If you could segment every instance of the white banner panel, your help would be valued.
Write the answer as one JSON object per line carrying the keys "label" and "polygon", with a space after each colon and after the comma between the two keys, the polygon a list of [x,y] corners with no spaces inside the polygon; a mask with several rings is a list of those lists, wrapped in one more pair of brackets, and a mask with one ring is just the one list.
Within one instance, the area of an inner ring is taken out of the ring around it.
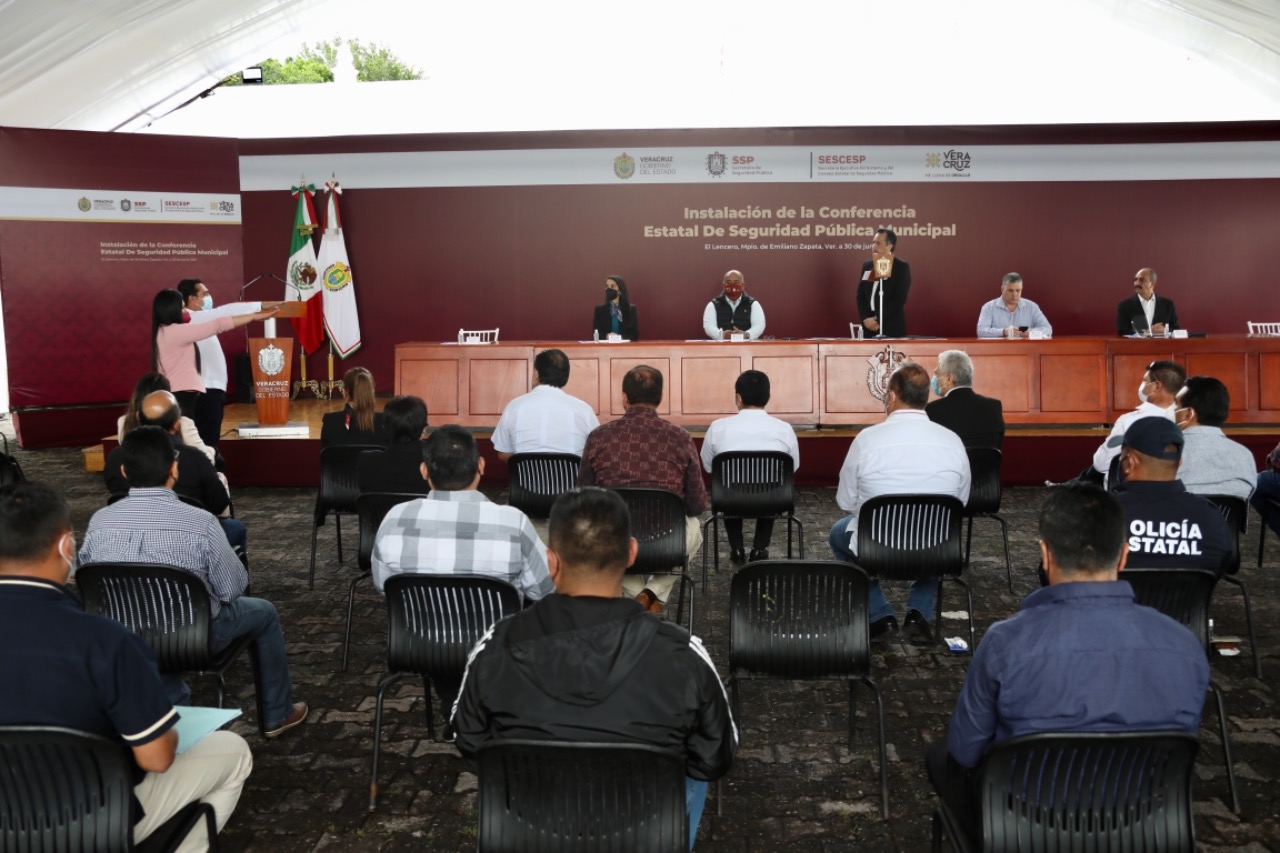
{"label": "white banner panel", "polygon": [[222,224],[239,225],[241,221],[241,207],[239,195],[163,192],[110,189],[87,190],[74,188],[61,189],[18,187],[0,187],[0,219],[81,222],[105,222],[183,224]]}

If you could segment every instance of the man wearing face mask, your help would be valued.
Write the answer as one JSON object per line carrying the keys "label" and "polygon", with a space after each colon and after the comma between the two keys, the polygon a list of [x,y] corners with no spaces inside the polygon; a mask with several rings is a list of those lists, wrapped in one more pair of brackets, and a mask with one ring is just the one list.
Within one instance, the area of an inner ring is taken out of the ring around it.
{"label": "man wearing face mask", "polygon": [[931,390],[939,398],[926,405],[926,413],[930,420],[950,429],[960,437],[966,448],[990,448],[1001,449],[1005,430],[1001,401],[980,395],[973,391],[973,362],[965,352],[958,350],[948,350],[939,354],[938,363],[931,380]]}
{"label": "man wearing face mask", "polygon": [[1255,465],[1253,452],[1242,444],[1227,437],[1221,427],[1229,418],[1230,394],[1221,380],[1208,376],[1194,376],[1189,378],[1177,396],[1176,423],[1183,432],[1185,444],[1178,476],[1190,492],[1203,495],[1227,495],[1248,501],[1255,488]]}
{"label": "man wearing face mask", "polygon": [[[134,843],[140,842],[189,803],[200,800],[213,806],[219,830],[233,813],[253,764],[250,749],[242,737],[226,730],[211,733],[177,755],[177,710],[164,694],[153,652],[142,638],[114,620],[86,613],[66,588],[76,550],[68,504],[53,489],[41,483],[26,481],[0,487],[0,643],[6,651],[0,658],[0,683],[8,688],[0,708],[0,725],[29,725],[62,727],[99,735],[119,743],[132,758],[136,822],[131,830]],[[184,853],[208,848],[203,822],[177,849]]]}
{"label": "man wearing face mask", "polygon": [[1172,361],[1163,360],[1150,363],[1137,390],[1140,405],[1117,419],[1107,440],[1101,444],[1094,454],[1091,479],[1105,484],[1112,461],[1120,454],[1117,437],[1122,437],[1131,424],[1142,418],[1154,416],[1164,417],[1172,423],[1176,409],[1176,396],[1186,381],[1186,372],[1182,365]]}
{"label": "man wearing face mask", "polygon": [[705,334],[711,340],[729,340],[734,333],[745,334],[747,340],[758,340],[765,331],[765,315],[760,303],[744,292],[744,278],[741,272],[732,269],[723,276],[723,293],[708,303],[704,311],[703,324]]}
{"label": "man wearing face mask", "polygon": [[[200,372],[207,390],[197,400],[193,419],[203,442],[210,447],[216,447],[220,438],[228,378],[226,359],[217,335],[195,342],[200,358]],[[179,282],[177,289],[183,298],[192,323],[210,322],[222,317],[256,313],[262,310],[264,305],[268,308],[280,306],[280,302],[247,302],[231,303],[215,308],[212,295],[200,279],[190,278]]]}

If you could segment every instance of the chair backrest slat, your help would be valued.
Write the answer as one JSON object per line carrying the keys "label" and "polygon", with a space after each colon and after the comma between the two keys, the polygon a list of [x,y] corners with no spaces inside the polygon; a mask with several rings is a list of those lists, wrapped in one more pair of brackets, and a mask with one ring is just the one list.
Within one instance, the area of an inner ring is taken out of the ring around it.
{"label": "chair backrest slat", "polygon": [[619,488],[614,490],[622,497],[629,509],[633,535],[639,543],[639,552],[633,566],[628,569],[629,573],[644,574],[658,572],[670,572],[676,567],[687,568],[685,504],[680,496],[660,489]]}
{"label": "chair backrest slat", "polygon": [[388,667],[393,672],[417,672],[433,675],[461,676],[470,650],[481,636],[496,622],[520,609],[520,595],[514,587],[497,579],[479,576],[410,574],[400,574],[389,578],[385,584],[388,612]]}
{"label": "chair backrest slat", "polygon": [[95,563],[82,566],[77,570],[76,583],[87,611],[115,619],[143,637],[155,653],[160,670],[166,673],[206,670],[210,662],[209,637],[211,614],[208,592],[200,579],[183,569],[157,564],[135,563]]}
{"label": "chair backrest slat", "polygon": [[717,454],[712,461],[712,479],[711,500],[713,511],[732,517],[767,517],[794,513],[795,493],[793,462],[789,454],[779,451],[730,451]]}
{"label": "chair backrest slat", "polygon": [[549,453],[517,453],[508,459],[510,478],[509,503],[532,518],[547,518],[556,497],[576,487],[581,458],[573,454]]}
{"label": "chair backrest slat", "polygon": [[889,579],[917,579],[959,574],[964,564],[960,532],[964,506],[957,498],[941,495],[904,495],[881,495],[866,501],[860,508],[858,524],[858,564],[871,575]]}

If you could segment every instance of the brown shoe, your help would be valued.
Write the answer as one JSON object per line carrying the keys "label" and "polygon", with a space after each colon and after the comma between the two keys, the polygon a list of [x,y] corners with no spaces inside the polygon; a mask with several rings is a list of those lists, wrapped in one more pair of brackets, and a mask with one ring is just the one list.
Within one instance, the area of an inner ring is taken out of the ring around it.
{"label": "brown shoe", "polygon": [[279,726],[264,733],[266,738],[275,738],[304,722],[309,712],[309,706],[305,703],[294,703],[290,714]]}
{"label": "brown shoe", "polygon": [[646,588],[637,595],[635,600],[641,604],[647,611],[656,615],[662,615],[664,611],[663,605],[652,591]]}

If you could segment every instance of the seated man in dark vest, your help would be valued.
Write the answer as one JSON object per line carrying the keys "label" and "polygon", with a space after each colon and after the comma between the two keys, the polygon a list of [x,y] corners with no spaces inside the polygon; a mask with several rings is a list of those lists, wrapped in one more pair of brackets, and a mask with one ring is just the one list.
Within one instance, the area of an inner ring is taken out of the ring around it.
{"label": "seated man in dark vest", "polygon": [[723,280],[723,293],[708,303],[704,311],[703,324],[704,331],[710,340],[728,340],[735,333],[744,334],[749,341],[759,339],[765,331],[765,315],[760,303],[744,292],[744,277],[740,271],[732,270],[725,273]]}

